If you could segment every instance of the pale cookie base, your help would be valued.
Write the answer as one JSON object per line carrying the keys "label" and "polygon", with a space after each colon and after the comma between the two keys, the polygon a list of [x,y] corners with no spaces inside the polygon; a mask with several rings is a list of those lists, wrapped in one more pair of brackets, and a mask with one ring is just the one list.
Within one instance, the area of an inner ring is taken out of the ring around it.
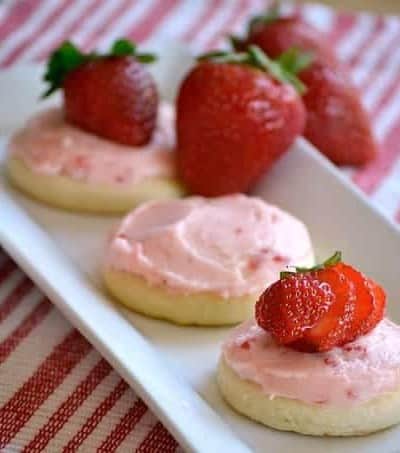
{"label": "pale cookie base", "polygon": [[[251,318],[254,314],[254,306],[260,294],[253,294],[237,297],[224,298],[215,293],[208,292],[187,294],[187,295],[169,292],[160,287],[150,285],[142,277],[129,273],[110,269],[106,269],[103,273],[103,279],[108,290],[115,298],[130,309],[153,318],[161,319],[184,325],[192,325],[215,326],[236,324]],[[312,253],[298,266],[314,266],[314,257]],[[272,282],[265,282],[267,287]]]}
{"label": "pale cookie base", "polygon": [[[185,294],[177,294],[166,290],[162,287],[149,285],[144,278],[130,273],[107,268],[103,273],[103,279],[108,290],[117,300],[129,308],[152,318],[163,319],[177,324],[207,326],[217,326],[237,324],[251,318],[254,314],[254,306],[260,294],[250,294],[245,296],[225,298],[215,293],[208,292]],[[299,266],[313,266],[315,261],[311,253]],[[266,288],[269,282],[265,282]]]}
{"label": "pale cookie base", "polygon": [[252,295],[233,298],[226,298],[210,293],[200,293],[187,295],[171,293],[159,287],[149,285],[143,278],[124,272],[112,270],[106,270],[103,274],[105,284],[111,294],[119,301],[130,309],[150,317],[171,321],[177,324],[186,325],[203,325],[208,326],[236,324],[252,316],[257,295]]}
{"label": "pale cookie base", "polygon": [[175,180],[166,178],[152,178],[131,186],[124,186],[118,187],[89,183],[80,182],[63,176],[42,174],[33,171],[20,159],[13,157],[7,161],[8,176],[12,184],[25,193],[35,199],[59,208],[75,211],[116,214],[126,212],[143,202],[154,199],[178,198],[184,195],[184,191],[181,185]]}
{"label": "pale cookie base", "polygon": [[240,378],[226,362],[222,357],[219,364],[217,380],[224,399],[238,412],[258,422],[279,430],[292,431],[304,434],[318,436],[357,436],[364,435],[387,428],[400,422],[400,388],[397,392],[388,393],[362,404],[349,407],[326,407],[307,404],[300,401],[281,397],[270,399],[268,395],[264,393],[259,385]]}

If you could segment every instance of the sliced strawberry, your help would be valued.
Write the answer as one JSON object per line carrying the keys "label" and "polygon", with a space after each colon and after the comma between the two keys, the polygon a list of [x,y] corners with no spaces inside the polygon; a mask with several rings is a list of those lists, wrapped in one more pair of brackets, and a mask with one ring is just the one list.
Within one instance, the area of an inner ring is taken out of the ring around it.
{"label": "sliced strawberry", "polygon": [[283,273],[280,280],[267,289],[256,304],[256,319],[259,325],[270,333],[278,343],[286,345],[293,349],[304,352],[323,352],[350,342],[359,336],[369,333],[383,317],[386,303],[386,297],[382,288],[374,282],[352,267],[341,262],[341,252],[337,252],[324,263],[311,269],[301,268],[296,268],[296,272]]}
{"label": "sliced strawberry", "polygon": [[269,331],[274,338],[281,344],[286,344],[291,343],[302,337],[307,330],[311,329],[324,317],[335,301],[335,297],[329,286],[310,275],[298,275],[294,274],[280,280],[268,288],[261,297],[257,303],[256,308],[256,318],[259,325]]}
{"label": "sliced strawberry", "polygon": [[344,274],[337,268],[330,268],[315,272],[320,280],[326,283],[331,289],[336,296],[335,302],[323,318],[317,323],[315,327],[305,333],[304,337],[295,344],[290,346],[298,350],[310,352],[319,352],[326,351],[334,347],[345,343],[348,332],[351,326],[352,318],[355,307],[356,296],[355,293],[355,288],[352,282],[346,278]]}
{"label": "sliced strawberry", "polygon": [[386,295],[382,287],[378,285],[373,281],[371,279],[367,279],[367,283],[371,290],[373,295],[374,303],[373,302],[374,307],[372,312],[365,321],[362,326],[362,330],[359,334],[364,334],[370,331],[383,317],[385,312],[386,304]]}
{"label": "sliced strawberry", "polygon": [[347,335],[346,342],[352,341],[360,335],[364,334],[365,328],[366,320],[372,313],[374,309],[374,297],[370,287],[368,284],[368,279],[360,272],[348,265],[342,263],[341,266],[342,271],[347,278],[355,285],[355,289],[357,296],[357,301],[353,315],[351,325]]}

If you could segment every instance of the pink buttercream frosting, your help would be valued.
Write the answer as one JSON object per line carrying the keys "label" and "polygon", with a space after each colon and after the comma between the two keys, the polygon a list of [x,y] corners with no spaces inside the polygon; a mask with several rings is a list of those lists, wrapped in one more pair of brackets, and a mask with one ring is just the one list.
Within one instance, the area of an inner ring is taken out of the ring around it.
{"label": "pink buttercream frosting", "polygon": [[66,122],[61,108],[53,108],[39,113],[30,120],[25,127],[16,133],[11,139],[9,145],[9,152],[19,158],[32,170],[40,174],[65,176],[75,180],[91,183],[100,183],[116,185],[131,185],[151,177],[173,177],[175,173],[174,152],[174,125],[175,115],[173,107],[166,103],[161,103],[158,114],[158,123],[151,142],[148,145],[136,148],[119,144],[89,133]]}
{"label": "pink buttercream frosting", "polygon": [[235,329],[223,346],[223,356],[230,367],[242,378],[260,385],[265,393],[271,397],[280,396],[318,405],[346,406],[362,403],[380,395],[398,389],[400,385],[400,327],[385,318],[369,333],[342,347],[333,349],[324,353],[301,353],[277,344],[268,333],[261,328],[253,321],[246,322]]}
{"label": "pink buttercream frosting", "polygon": [[261,293],[267,285],[278,278],[280,272],[286,265],[300,263],[307,257],[312,257],[312,247],[307,230],[301,222],[290,215],[274,206],[269,205],[259,198],[242,195],[232,195],[213,199],[194,197],[178,200],[156,201],[141,206],[125,217],[113,235],[108,246],[105,262],[106,267],[135,274],[145,278],[149,283],[162,286],[168,290],[182,293],[203,292],[214,292],[226,297]]}

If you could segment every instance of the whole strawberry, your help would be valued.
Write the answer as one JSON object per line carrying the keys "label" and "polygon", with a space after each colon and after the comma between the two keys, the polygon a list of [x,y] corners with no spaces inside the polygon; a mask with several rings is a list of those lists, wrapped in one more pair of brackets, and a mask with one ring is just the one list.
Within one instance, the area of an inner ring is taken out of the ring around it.
{"label": "whole strawberry", "polygon": [[126,40],[120,40],[115,42],[108,55],[100,55],[95,53],[83,54],[70,42],[65,43],[53,53],[50,59],[45,79],[51,85],[44,96],[48,96],[59,88],[63,88],[65,114],[67,121],[89,132],[119,143],[135,146],[145,145],[150,139],[155,128],[158,104],[158,94],[154,80],[142,63],[154,62],[155,56],[148,54],[138,54],[134,44]]}
{"label": "whole strawberry", "polygon": [[270,286],[262,295],[256,305],[256,319],[259,325],[270,333],[275,339],[279,343],[300,351],[309,352],[323,352],[337,346],[341,346],[372,330],[383,317],[386,303],[386,297],[382,288],[357,270],[341,261],[341,254],[338,252],[322,264],[311,269],[297,268],[295,272],[283,272],[279,281]]}
{"label": "whole strawberry", "polygon": [[305,121],[305,110],[301,99],[295,88],[302,90],[303,86],[293,74],[281,67],[278,62],[268,59],[258,47],[252,46],[246,52],[238,53],[215,52],[203,57],[187,76],[180,88],[177,103],[177,161],[180,174],[183,180],[192,192],[206,196],[216,196],[230,193],[248,191],[257,181],[289,147],[298,135],[303,132]]}
{"label": "whole strawberry", "polygon": [[233,37],[232,41],[234,46],[240,50],[250,45],[257,45],[269,55],[275,58],[292,48],[311,53],[313,59],[309,67],[299,71],[299,77],[307,87],[304,97],[304,101],[307,111],[307,121],[304,135],[324,154],[335,163],[341,165],[362,165],[373,159],[377,153],[377,146],[374,139],[369,119],[367,114],[361,103],[359,93],[351,82],[346,66],[338,60],[326,36],[302,20],[299,16],[281,17],[277,9],[272,9],[268,14],[254,18],[250,23],[247,36],[243,39]]}

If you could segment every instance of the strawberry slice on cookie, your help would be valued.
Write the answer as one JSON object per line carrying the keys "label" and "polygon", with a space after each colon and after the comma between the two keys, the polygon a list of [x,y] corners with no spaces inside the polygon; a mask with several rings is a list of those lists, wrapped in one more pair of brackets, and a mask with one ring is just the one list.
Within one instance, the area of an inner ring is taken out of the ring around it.
{"label": "strawberry slice on cookie", "polygon": [[333,256],[322,264],[310,269],[302,268],[297,268],[292,272],[282,272],[279,280],[268,288],[262,295],[256,305],[256,319],[260,327],[266,329],[278,343],[300,351],[311,352],[323,352],[352,341],[356,338],[367,333],[374,328],[383,317],[386,301],[386,297],[382,288],[353,267],[342,262],[340,252],[336,252]]}

